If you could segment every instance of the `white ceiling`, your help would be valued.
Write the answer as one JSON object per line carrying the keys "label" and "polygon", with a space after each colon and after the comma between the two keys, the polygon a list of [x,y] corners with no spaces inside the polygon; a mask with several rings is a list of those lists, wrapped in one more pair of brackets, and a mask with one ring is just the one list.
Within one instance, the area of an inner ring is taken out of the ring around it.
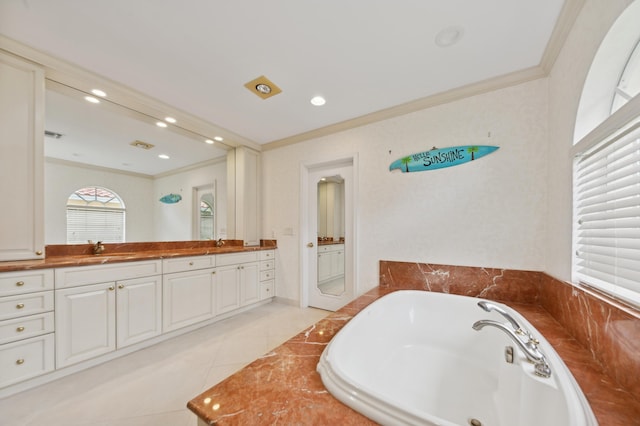
{"label": "white ceiling", "polygon": [[[277,141],[459,87],[539,65],[563,5],[564,0],[272,0],[223,1],[219,0],[0,0],[0,33],[6,36],[125,85],[260,144]],[[263,101],[242,85],[263,74],[281,88],[282,93]],[[449,27],[463,28],[463,37],[457,44],[443,49],[435,44],[436,34]],[[315,95],[323,95],[327,101],[325,106],[313,107],[308,100]]]}

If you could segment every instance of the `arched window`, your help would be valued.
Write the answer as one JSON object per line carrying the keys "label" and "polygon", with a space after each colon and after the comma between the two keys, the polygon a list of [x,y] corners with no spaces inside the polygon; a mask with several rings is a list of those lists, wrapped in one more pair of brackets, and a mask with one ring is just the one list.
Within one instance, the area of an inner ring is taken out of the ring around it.
{"label": "arched window", "polygon": [[636,0],[622,14],[614,24],[603,41],[595,57],[584,86],[577,117],[575,138],[579,139],[572,150],[576,158],[574,162],[574,231],[573,280],[640,308],[640,95],[640,25],[640,0]]}
{"label": "arched window", "polygon": [[87,187],[76,190],[67,200],[67,244],[87,243],[89,240],[116,243],[125,241],[125,205],[119,196],[109,189],[97,187]]}

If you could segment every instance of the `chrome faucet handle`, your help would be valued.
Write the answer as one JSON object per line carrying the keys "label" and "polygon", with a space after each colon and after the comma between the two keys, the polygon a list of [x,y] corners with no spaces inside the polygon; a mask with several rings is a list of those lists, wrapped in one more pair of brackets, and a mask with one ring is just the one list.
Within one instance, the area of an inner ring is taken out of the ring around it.
{"label": "chrome faucet handle", "polygon": [[523,329],[517,321],[508,313],[505,310],[493,303],[484,300],[477,303],[478,306],[487,312],[495,311],[504,317],[508,321],[515,332],[520,335],[531,337],[530,333]]}

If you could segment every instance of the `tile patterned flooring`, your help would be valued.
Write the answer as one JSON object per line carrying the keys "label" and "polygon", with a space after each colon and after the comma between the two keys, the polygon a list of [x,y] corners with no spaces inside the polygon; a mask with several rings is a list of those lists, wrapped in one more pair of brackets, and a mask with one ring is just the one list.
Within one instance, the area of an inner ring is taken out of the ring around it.
{"label": "tile patterned flooring", "polygon": [[0,426],[50,425],[59,426],[196,426],[196,417],[185,406],[189,400],[326,316],[329,312],[311,308],[303,309],[274,302],[153,346],[24,392],[0,400]]}

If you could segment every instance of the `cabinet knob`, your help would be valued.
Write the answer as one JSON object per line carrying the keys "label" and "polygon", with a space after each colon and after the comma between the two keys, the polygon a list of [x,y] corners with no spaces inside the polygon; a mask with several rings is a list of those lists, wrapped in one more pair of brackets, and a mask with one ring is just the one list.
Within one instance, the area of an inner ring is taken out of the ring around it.
{"label": "cabinet knob", "polygon": [[20,326],[16,328],[16,331],[18,332],[22,332],[26,329],[25,328],[24,326]]}
{"label": "cabinet knob", "polygon": [[40,250],[39,250],[34,253],[39,256],[40,256],[44,253]]}
{"label": "cabinet knob", "polygon": [[109,286],[108,289],[110,291],[114,291],[115,289],[115,287],[113,286]]}
{"label": "cabinet knob", "polygon": [[25,307],[24,303],[20,303],[16,305],[16,308],[19,309],[23,309]]}
{"label": "cabinet knob", "polygon": [[23,287],[25,283],[23,282],[25,281],[18,281],[17,283],[16,281],[16,286],[21,287],[22,285]]}
{"label": "cabinet knob", "polygon": [[20,365],[24,364],[25,360],[23,359],[18,359],[17,361],[16,359],[16,364],[19,365]]}
{"label": "cabinet knob", "polygon": [[216,273],[216,271],[212,271],[212,275],[215,275]]}
{"label": "cabinet knob", "polygon": [[193,266],[193,262],[189,262],[189,266]]}
{"label": "cabinet knob", "polygon": [[118,287],[120,289],[124,289],[125,288],[124,284],[119,284]]}

